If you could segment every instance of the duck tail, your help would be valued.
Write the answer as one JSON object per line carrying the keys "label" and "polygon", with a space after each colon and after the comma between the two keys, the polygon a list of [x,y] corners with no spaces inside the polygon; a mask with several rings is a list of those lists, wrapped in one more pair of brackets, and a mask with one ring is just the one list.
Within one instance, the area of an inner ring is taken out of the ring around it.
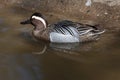
{"label": "duck tail", "polygon": [[101,29],[103,28],[98,24],[97,24],[93,26],[90,26],[94,29],[93,32],[96,36],[97,35],[103,34],[106,30],[105,29]]}
{"label": "duck tail", "polygon": [[93,30],[90,38],[88,39],[91,40],[99,40],[100,38],[98,37],[106,31],[104,30]]}
{"label": "duck tail", "polygon": [[103,29],[105,30],[94,30],[94,35],[98,35],[102,34],[107,30]]}

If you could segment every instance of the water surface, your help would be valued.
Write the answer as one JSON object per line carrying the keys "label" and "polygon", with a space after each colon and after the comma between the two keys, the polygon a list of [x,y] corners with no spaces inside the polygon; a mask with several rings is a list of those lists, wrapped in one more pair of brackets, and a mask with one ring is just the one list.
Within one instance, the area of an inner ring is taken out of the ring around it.
{"label": "water surface", "polygon": [[[82,43],[78,44],[79,43],[71,44],[57,44],[47,43],[43,41],[36,41],[31,35],[31,31],[33,27],[29,25],[24,26],[19,24],[20,22],[21,21],[29,17],[32,13],[32,12],[17,8],[10,8],[8,7],[0,10],[0,66],[0,80],[119,80],[120,78],[120,50],[120,41],[119,43],[120,37],[120,33],[113,33],[108,31],[107,30],[105,34],[101,36],[100,40],[99,40],[95,42],[86,43]],[[60,20],[60,17],[55,15],[49,15],[49,13],[45,13],[46,17],[47,18],[49,23],[57,22],[56,21],[56,20]]]}

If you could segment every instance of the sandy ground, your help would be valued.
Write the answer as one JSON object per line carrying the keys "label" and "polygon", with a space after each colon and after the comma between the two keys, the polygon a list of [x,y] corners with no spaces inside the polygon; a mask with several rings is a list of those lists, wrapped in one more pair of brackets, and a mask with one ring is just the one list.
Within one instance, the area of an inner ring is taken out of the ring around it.
{"label": "sandy ground", "polygon": [[107,4],[110,6],[113,6],[120,5],[120,0],[93,0],[93,2],[99,2]]}
{"label": "sandy ground", "polygon": [[[37,12],[48,13],[51,15],[56,15],[60,17],[60,19],[69,19],[77,21],[86,20],[91,20],[89,21],[88,22],[88,23],[92,21],[96,23],[98,23],[103,24],[101,25],[112,30],[120,30],[120,23],[119,25],[120,21],[120,0],[0,0],[0,2],[3,6],[3,3],[7,4],[8,6],[9,4],[13,6],[14,5],[18,7],[24,8],[25,9],[30,10],[34,12],[37,11]],[[1,4],[0,7],[1,8],[2,8]]]}
{"label": "sandy ground", "polygon": [[[93,2],[98,2],[108,4],[110,6],[120,5],[120,0],[90,0]],[[3,2],[8,3],[9,1],[10,5],[12,3],[20,3],[24,1],[29,1],[27,0],[1,0],[0,2]],[[86,1],[87,2],[89,0],[83,0],[81,1]],[[73,1],[71,0],[67,0],[69,3],[69,1]],[[33,0],[36,1],[41,1],[39,0]],[[49,0],[43,0],[46,1],[51,1]],[[64,0],[61,0],[62,1]],[[78,1],[79,1],[80,0],[78,0]],[[59,1],[60,1],[60,0],[59,0]],[[66,0],[65,0],[65,1],[66,1]]]}

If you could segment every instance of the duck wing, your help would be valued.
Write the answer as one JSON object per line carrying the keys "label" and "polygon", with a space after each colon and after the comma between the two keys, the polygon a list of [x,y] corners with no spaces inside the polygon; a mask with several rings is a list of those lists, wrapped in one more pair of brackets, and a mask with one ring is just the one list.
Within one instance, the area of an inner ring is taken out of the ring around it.
{"label": "duck wing", "polygon": [[52,27],[50,34],[50,38],[51,42],[80,42],[94,39],[95,38],[100,34],[104,33],[103,32],[97,28],[97,27],[84,24],[74,22],[65,20],[66,21],[62,21],[55,24],[50,25],[51,29]]}
{"label": "duck wing", "polygon": [[74,22],[66,20],[62,21],[61,21],[57,23],[52,25],[53,29],[52,33],[53,32],[55,32],[60,34],[67,35],[77,36],[78,37],[79,32],[78,31],[75,26],[76,26]]}
{"label": "duck wing", "polygon": [[78,42],[79,42],[79,34],[78,30],[74,27],[73,26],[73,22],[69,21],[61,21],[63,22],[59,22],[55,24],[52,24],[50,27],[52,28],[50,34],[50,40],[51,42],[64,43]]}
{"label": "duck wing", "polygon": [[92,25],[78,23],[76,27],[79,33],[79,35],[84,35],[89,33],[93,35],[99,35],[105,32],[105,30],[101,29],[99,25],[90,26]]}
{"label": "duck wing", "polygon": [[87,24],[83,24],[79,23],[66,20],[63,21],[61,21],[55,24],[51,25],[53,28],[53,32],[56,32],[61,34],[68,35],[68,34],[74,36],[76,36],[77,35],[78,37],[77,33],[78,34],[80,35],[78,36],[84,35],[90,32],[94,34],[95,35],[104,33],[105,30],[99,29],[99,25],[92,26]]}

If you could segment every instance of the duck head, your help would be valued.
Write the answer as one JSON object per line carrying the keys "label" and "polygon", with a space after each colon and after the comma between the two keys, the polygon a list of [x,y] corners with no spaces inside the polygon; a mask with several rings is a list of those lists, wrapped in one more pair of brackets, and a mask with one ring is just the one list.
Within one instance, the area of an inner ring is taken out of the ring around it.
{"label": "duck head", "polygon": [[33,14],[32,15],[30,18],[30,19],[23,21],[19,24],[21,24],[25,25],[26,24],[32,24],[33,25],[35,30],[44,29],[47,27],[47,22],[44,18],[41,13],[37,13],[37,12]]}

